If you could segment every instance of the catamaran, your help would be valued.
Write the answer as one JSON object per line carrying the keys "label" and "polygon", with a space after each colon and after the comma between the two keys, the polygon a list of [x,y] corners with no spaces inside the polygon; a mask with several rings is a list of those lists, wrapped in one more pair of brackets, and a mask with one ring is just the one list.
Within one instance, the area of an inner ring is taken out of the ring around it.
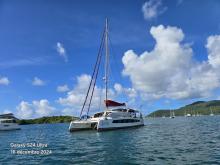
{"label": "catamaran", "polygon": [[[122,103],[114,101],[108,98],[108,89],[109,83],[108,85],[109,71],[109,59],[108,40],[109,42],[108,33],[108,20],[106,19],[105,27],[104,32],[102,36],[101,44],[99,50],[97,58],[90,83],[88,88],[84,102],[80,113],[80,118],[79,120],[71,121],[69,128],[69,131],[75,131],[93,129],[99,131],[100,131],[123,128],[142,126],[144,125],[144,120],[142,115],[140,111],[127,107],[125,103]],[[103,112],[101,112],[95,113],[92,117],[88,116],[89,111],[92,103],[92,99],[94,91],[99,70],[101,61],[104,47],[105,47],[105,74],[104,78],[105,86],[105,101],[104,99],[105,107]],[[86,103],[87,105],[87,111],[86,108]]]}
{"label": "catamaran", "polygon": [[13,114],[9,113],[11,114],[6,114],[0,115],[0,131],[6,131],[13,130],[17,130],[21,129],[17,123],[16,120],[18,119],[14,117]]}

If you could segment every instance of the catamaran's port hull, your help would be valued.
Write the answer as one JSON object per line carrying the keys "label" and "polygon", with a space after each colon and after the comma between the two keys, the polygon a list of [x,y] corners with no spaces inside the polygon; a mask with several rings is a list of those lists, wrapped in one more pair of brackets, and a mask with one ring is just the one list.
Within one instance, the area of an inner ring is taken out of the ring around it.
{"label": "catamaran's port hull", "polygon": [[91,126],[90,128],[72,128],[68,130],[71,132],[83,131],[92,130]]}
{"label": "catamaran's port hull", "polygon": [[98,122],[83,121],[73,121],[70,123],[69,130],[71,132],[80,131],[87,130],[91,130],[96,129],[97,123]]}

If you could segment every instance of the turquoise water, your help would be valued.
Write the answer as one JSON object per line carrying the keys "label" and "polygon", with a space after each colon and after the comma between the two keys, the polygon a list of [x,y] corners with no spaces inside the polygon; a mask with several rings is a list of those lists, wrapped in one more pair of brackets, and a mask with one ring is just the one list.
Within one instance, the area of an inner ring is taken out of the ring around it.
{"label": "turquoise water", "polygon": [[[220,164],[220,116],[208,116],[206,117],[177,118],[173,119],[166,118],[148,119],[145,122],[146,126],[138,128],[120,130],[103,132],[89,131],[70,133],[68,131],[68,124],[56,124],[28,125],[22,126],[22,130],[6,132],[0,132],[0,164],[74,164],[156,164]],[[26,155],[12,154],[10,149],[38,150],[43,149],[52,151],[50,153],[39,155],[33,154]],[[15,144],[23,144],[27,145],[27,143],[43,144],[47,144],[47,147],[30,146],[25,148],[14,147]]]}

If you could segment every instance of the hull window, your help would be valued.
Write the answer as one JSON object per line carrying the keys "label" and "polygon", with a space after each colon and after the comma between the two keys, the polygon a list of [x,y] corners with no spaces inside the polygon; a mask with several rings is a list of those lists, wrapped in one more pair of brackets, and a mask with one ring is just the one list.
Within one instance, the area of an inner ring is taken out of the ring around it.
{"label": "hull window", "polygon": [[113,123],[129,123],[140,122],[140,120],[134,119],[123,119],[119,120],[113,120],[112,124]]}

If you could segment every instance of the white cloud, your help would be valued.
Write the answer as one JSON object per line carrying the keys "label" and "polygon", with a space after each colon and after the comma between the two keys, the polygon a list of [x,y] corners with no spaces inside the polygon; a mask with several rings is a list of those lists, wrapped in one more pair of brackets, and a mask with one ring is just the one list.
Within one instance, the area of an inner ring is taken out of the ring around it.
{"label": "white cloud", "polygon": [[56,113],[56,108],[55,108],[51,106],[50,105],[49,101],[45,99],[41,99],[43,100],[36,101],[36,100],[31,103],[25,101],[21,101],[21,103],[16,107],[17,111],[16,114],[19,118],[24,119],[39,117],[53,115]]}
{"label": "white cloud", "polygon": [[121,84],[117,83],[115,85],[114,83],[114,88],[116,92],[120,94],[121,93],[123,92],[123,88]]}
{"label": "white cloud", "polygon": [[126,93],[128,97],[132,98],[136,98],[137,96],[137,91],[133,88],[126,88],[125,90],[125,94]]}
{"label": "white cloud", "polygon": [[14,113],[10,110],[6,109],[3,111],[3,114]]}
{"label": "white cloud", "polygon": [[114,88],[118,95],[123,94],[124,94],[126,98],[128,96],[130,98],[136,98],[137,96],[137,91],[133,88],[126,88],[122,87],[122,85],[118,83],[115,83],[114,86]]}
{"label": "white cloud", "polygon": [[59,54],[64,60],[66,62],[68,62],[68,57],[66,53],[66,51],[62,43],[58,42],[57,41],[56,48],[56,49]]}
{"label": "white cloud", "polygon": [[37,77],[34,77],[33,82],[32,80],[32,85],[37,86],[44,86],[46,83],[44,81]]}
{"label": "white cloud", "polygon": [[35,110],[36,115],[39,116],[49,116],[49,115],[54,113],[55,109],[54,107],[50,106],[49,101],[45,99],[43,99],[39,101],[33,101],[33,106]]}
{"label": "white cloud", "polygon": [[6,77],[1,77],[0,75],[0,85],[9,85],[10,82],[8,78]]}
{"label": "white cloud", "polygon": [[[65,115],[74,116],[74,110],[71,108],[64,108],[62,111],[62,115]],[[76,114],[75,113],[75,115],[76,115]],[[77,113],[77,115],[78,115],[78,114]]]}
{"label": "white cloud", "polygon": [[218,88],[220,84],[218,73],[215,67],[219,66],[218,60],[220,57],[219,51],[220,49],[219,39],[217,36],[209,38],[206,46],[209,50],[209,61],[200,62],[193,60],[193,52],[189,44],[182,43],[184,36],[182,30],[176,27],[165,27],[161,25],[156,27],[152,27],[150,31],[151,34],[156,41],[154,49],[150,52],[146,51],[140,55],[138,55],[132,50],[128,50],[124,55],[122,59],[123,65],[124,63],[123,75],[129,76],[134,90],[138,92],[143,99],[158,99],[163,97],[179,99],[190,98],[208,97],[214,89]]}
{"label": "white cloud", "polygon": [[[60,104],[66,107],[71,107],[73,112],[77,115],[80,111],[82,107],[83,103],[85,99],[89,84],[90,80],[91,80],[91,76],[86,74],[82,74],[82,75],[77,77],[77,82],[75,86],[72,90],[68,92],[66,97],[62,98],[59,98],[58,101]],[[92,102],[91,107],[91,111],[97,111],[101,106],[103,109],[103,103],[105,90],[96,86],[95,87]],[[110,88],[108,92],[109,94],[109,98],[112,99],[115,97],[115,92],[111,89]],[[88,104],[89,103],[85,104],[88,105]],[[91,93],[90,94],[91,96]]]}
{"label": "white cloud", "polygon": [[57,88],[57,92],[65,92],[69,91],[69,87],[65,84],[65,85],[58,86]]}
{"label": "white cloud", "polygon": [[34,112],[33,107],[32,105],[27,102],[23,101],[21,101],[21,103],[17,106],[16,110],[17,108],[17,116],[22,119],[32,118],[30,117],[32,117]]}
{"label": "white cloud", "polygon": [[206,48],[208,49],[208,54],[209,52],[208,57],[209,63],[215,68],[219,68],[220,66],[220,35],[211,35],[213,36],[209,36],[207,40]]}
{"label": "white cloud", "polygon": [[144,18],[147,20],[151,20],[149,19],[155,18],[159,15],[165,12],[167,8],[167,7],[162,6],[162,0],[149,0],[145,2],[142,7],[142,11],[144,15]]}
{"label": "white cloud", "polygon": [[79,108],[81,107],[85,98],[85,95],[88,87],[89,81],[90,83],[91,76],[85,74],[83,75],[82,75],[78,77],[77,78],[77,83],[73,90],[69,91],[67,95],[67,97],[63,98],[59,98],[59,100],[58,102],[63,105],[68,106],[73,106]]}

